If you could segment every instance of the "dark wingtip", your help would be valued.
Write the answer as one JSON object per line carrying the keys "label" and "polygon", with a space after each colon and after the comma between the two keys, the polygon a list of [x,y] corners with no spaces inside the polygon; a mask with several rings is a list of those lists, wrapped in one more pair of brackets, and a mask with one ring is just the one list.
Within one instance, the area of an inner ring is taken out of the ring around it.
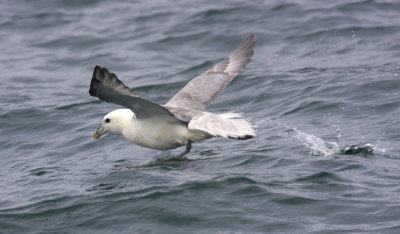
{"label": "dark wingtip", "polygon": [[234,137],[230,137],[228,138],[240,140],[245,140],[250,139],[254,137],[253,135],[243,135],[245,136]]}
{"label": "dark wingtip", "polygon": [[96,65],[93,71],[92,80],[91,78],[89,93],[92,97],[93,96],[97,97],[97,86],[100,81],[99,80],[100,70],[103,68],[98,65]]}
{"label": "dark wingtip", "polygon": [[238,138],[240,140],[245,140],[250,139],[254,137],[253,135],[245,135]]}
{"label": "dark wingtip", "polygon": [[110,72],[107,68],[96,65],[93,71],[92,80],[91,78],[89,93],[92,96],[97,97],[101,99],[106,99],[105,95],[110,95],[110,92],[119,92],[120,94],[129,95],[134,95],[130,90],[130,88],[124,85],[124,83],[118,79],[118,78],[115,74]]}
{"label": "dark wingtip", "polygon": [[98,97],[98,91],[99,85],[105,81],[110,74],[110,73],[107,69],[107,68],[96,65],[93,71],[93,73],[90,85],[89,94],[92,96]]}

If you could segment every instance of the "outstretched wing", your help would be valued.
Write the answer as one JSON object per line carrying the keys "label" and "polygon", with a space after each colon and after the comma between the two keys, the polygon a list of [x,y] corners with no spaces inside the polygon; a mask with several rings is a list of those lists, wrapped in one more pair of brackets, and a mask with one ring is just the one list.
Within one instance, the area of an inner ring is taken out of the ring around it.
{"label": "outstretched wing", "polygon": [[93,96],[97,97],[102,100],[120,105],[130,109],[134,112],[137,118],[171,117],[171,119],[178,120],[165,108],[157,104],[142,98],[135,94],[121,81],[118,78],[114,73],[110,73],[107,69],[99,66],[95,66],[92,78],[90,85],[89,94]]}
{"label": "outstretched wing", "polygon": [[255,44],[253,32],[230,54],[230,55],[207,71],[198,76],[192,80],[169,101],[165,106],[170,106],[186,108],[190,108],[198,110],[204,110],[206,106],[212,102],[222,91],[244,68],[250,61],[250,59],[254,53],[253,49]]}

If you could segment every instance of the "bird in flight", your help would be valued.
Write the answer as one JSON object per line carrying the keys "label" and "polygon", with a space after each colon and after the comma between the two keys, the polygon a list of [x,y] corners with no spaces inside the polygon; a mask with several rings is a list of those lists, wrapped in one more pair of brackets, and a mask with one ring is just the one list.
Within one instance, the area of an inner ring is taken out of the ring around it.
{"label": "bird in flight", "polygon": [[89,94],[102,100],[123,106],[126,109],[119,109],[109,112],[103,119],[101,126],[93,135],[96,140],[105,133],[121,135],[136,145],[158,150],[168,150],[186,145],[186,149],[176,157],[180,157],[191,151],[191,143],[213,137],[221,137],[242,140],[251,138],[256,135],[250,124],[245,119],[240,119],[240,115],[232,113],[218,114],[207,112],[205,109],[222,91],[245,67],[249,63],[254,52],[255,40],[252,32],[229,56],[198,76],[193,79],[164,105],[160,105],[140,97],[131,91],[114,73],[110,73],[105,67],[95,66],[90,86]]}

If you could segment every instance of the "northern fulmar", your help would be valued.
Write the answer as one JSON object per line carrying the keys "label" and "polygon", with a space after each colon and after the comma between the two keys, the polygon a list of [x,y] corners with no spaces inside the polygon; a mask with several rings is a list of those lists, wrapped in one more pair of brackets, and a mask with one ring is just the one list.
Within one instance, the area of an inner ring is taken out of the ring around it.
{"label": "northern fulmar", "polygon": [[254,52],[255,41],[253,32],[227,57],[208,70],[193,79],[164,105],[160,105],[140,97],[131,91],[114,73],[110,73],[106,68],[97,65],[94,69],[89,91],[90,95],[105,101],[121,105],[128,109],[117,109],[105,115],[101,127],[92,135],[96,139],[106,133],[122,135],[128,140],[140,146],[158,150],[168,150],[186,145],[185,150],[176,157],[181,157],[190,151],[191,143],[213,137],[222,137],[242,140],[251,138],[256,135],[250,124],[245,119],[239,119],[240,115],[232,113],[216,114],[205,111],[206,106],[216,99],[222,91],[245,67],[249,63]]}

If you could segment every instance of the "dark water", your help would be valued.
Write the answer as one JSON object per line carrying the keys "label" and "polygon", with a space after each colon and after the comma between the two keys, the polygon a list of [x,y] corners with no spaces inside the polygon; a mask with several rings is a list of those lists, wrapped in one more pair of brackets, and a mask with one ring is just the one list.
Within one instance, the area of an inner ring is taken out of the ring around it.
{"label": "dark water", "polygon": [[[0,1],[0,233],[40,233],[55,232],[78,233],[182,233],[315,232],[330,233],[347,232],[400,233],[400,117],[400,4],[395,1],[221,1],[175,2],[153,1],[5,1]],[[87,94],[93,67],[98,64],[110,69],[138,94],[162,105],[191,79],[228,54],[250,31],[255,33],[257,42],[255,56],[247,68],[207,110],[217,113],[232,111],[243,113],[256,127],[258,136],[245,142],[219,138],[196,143],[187,158],[159,162],[183,149],[163,153],[130,144],[121,137],[108,136],[96,141],[91,137],[105,113],[120,107],[94,99]]]}

